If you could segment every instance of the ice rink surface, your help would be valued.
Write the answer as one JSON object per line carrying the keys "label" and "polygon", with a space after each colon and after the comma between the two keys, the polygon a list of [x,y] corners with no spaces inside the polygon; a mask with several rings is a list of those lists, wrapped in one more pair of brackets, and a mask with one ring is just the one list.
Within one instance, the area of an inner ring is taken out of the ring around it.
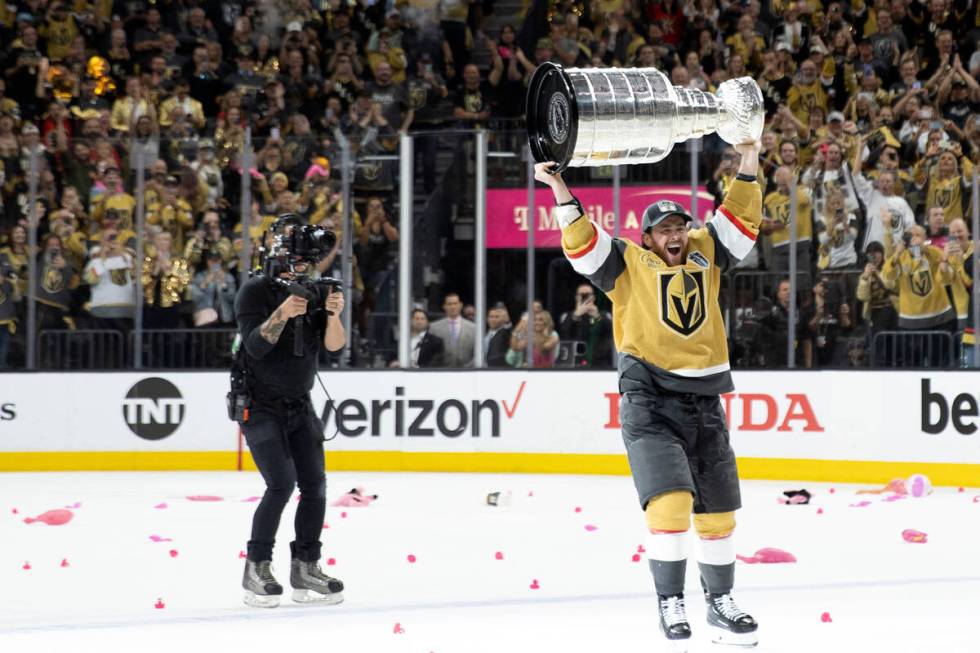
{"label": "ice rink surface", "polygon": [[[632,561],[645,531],[629,477],[461,474],[329,473],[328,501],[358,484],[381,498],[367,508],[328,508],[324,556],[336,562],[325,570],[346,582],[346,602],[338,606],[299,606],[288,600],[288,543],[292,538],[293,501],[282,521],[274,565],[287,594],[281,607],[267,611],[241,604],[242,551],[261,484],[258,473],[0,473],[0,652],[54,651],[151,652],[314,650],[336,652],[484,653],[662,651],[647,560]],[[787,653],[980,652],[976,624],[980,611],[980,489],[939,488],[928,498],[885,501],[886,495],[856,496],[857,487],[795,482],[744,482],[737,538],[738,553],[748,555],[763,547],[778,547],[797,556],[797,564],[737,565],[737,601],[761,622],[759,651]],[[694,563],[688,564],[689,613],[695,635],[691,651],[737,651],[707,642]],[[25,524],[23,518],[72,505],[73,519],[65,525]],[[780,492],[804,487],[815,495],[810,505],[778,505]],[[513,504],[496,508],[484,504],[488,491],[511,490]],[[904,542],[903,529],[927,532],[927,544]],[[223,501],[191,501],[187,496],[221,496]]]}

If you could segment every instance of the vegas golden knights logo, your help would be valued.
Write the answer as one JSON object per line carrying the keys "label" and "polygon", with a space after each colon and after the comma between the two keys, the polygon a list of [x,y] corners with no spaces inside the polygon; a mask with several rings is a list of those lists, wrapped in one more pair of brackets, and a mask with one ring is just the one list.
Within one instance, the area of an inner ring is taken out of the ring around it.
{"label": "vegas golden knights logo", "polygon": [[705,292],[705,270],[682,270],[678,272],[663,272],[660,276],[660,290],[661,320],[669,327],[684,337],[688,337],[697,331],[706,319]]}
{"label": "vegas golden knights logo", "polygon": [[64,276],[59,270],[52,267],[45,267],[43,271],[41,282],[41,286],[43,290],[50,294],[55,294],[61,291],[64,286]]}
{"label": "vegas golden knights logo", "polygon": [[914,295],[921,297],[927,297],[932,291],[932,272],[927,264],[915,270],[910,273],[910,287]]}
{"label": "vegas golden knights logo", "polygon": [[120,286],[126,285],[128,281],[128,270],[125,268],[116,269],[110,270],[110,279],[113,284]]}
{"label": "vegas golden knights logo", "polygon": [[427,91],[425,87],[420,85],[414,85],[410,87],[409,94],[409,105],[414,111],[422,108],[425,106],[427,97]]}

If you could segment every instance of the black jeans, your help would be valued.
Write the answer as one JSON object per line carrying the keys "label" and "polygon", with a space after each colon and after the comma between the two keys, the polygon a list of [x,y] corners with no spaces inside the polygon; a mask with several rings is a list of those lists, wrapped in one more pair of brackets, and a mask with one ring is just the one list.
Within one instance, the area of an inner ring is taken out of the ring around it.
{"label": "black jeans", "polygon": [[266,484],[266,490],[254,514],[250,539],[247,548],[248,559],[255,561],[270,560],[282,513],[297,484],[301,493],[295,516],[295,540],[290,546],[293,557],[305,561],[319,561],[321,544],[320,540],[326,505],[326,487],[322,425],[308,401],[300,401],[276,410],[253,406],[248,421],[243,426],[243,432],[253,458]]}

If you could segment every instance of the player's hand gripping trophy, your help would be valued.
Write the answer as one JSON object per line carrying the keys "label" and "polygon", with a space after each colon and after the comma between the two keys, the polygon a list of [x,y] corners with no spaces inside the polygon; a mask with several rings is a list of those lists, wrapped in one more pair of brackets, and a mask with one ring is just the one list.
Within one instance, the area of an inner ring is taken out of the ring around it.
{"label": "player's hand gripping trophy", "polygon": [[554,173],[569,167],[657,163],[668,155],[676,143],[714,133],[732,145],[759,140],[765,116],[762,94],[754,79],[745,77],[724,81],[715,94],[672,85],[665,74],[653,68],[564,69],[558,64],[544,63],[535,71],[528,88],[526,123],[532,153],[537,162],[555,161]]}

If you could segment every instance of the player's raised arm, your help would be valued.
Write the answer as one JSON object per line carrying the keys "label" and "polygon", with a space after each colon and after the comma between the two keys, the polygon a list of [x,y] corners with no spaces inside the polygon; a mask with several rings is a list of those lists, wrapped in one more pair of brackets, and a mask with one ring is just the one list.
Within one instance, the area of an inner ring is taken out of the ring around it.
{"label": "player's raised arm", "polygon": [[562,249],[575,270],[586,277],[606,293],[612,291],[616,280],[626,267],[622,253],[623,245],[613,240],[604,230],[586,218],[581,203],[573,196],[559,173],[549,172],[555,165],[554,161],[535,164],[535,179],[549,186],[553,192],[557,206],[556,217],[562,232]]}
{"label": "player's raised arm", "polygon": [[747,256],[755,244],[762,219],[762,199],[761,190],[757,178],[759,161],[758,157],[761,146],[757,141],[734,146],[741,156],[741,162],[737,175],[722,204],[708,222],[717,244],[725,250],[729,257],[737,261]]}

